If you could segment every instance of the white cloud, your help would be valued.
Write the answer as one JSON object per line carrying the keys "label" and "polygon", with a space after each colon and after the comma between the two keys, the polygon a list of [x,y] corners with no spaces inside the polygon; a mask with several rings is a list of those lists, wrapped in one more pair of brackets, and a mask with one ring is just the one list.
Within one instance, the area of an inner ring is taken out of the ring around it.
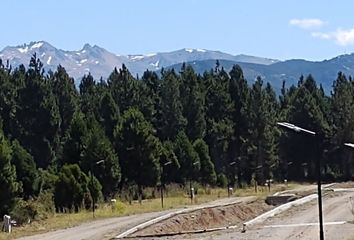
{"label": "white cloud", "polygon": [[312,37],[323,39],[331,39],[331,35],[327,33],[318,32],[314,32],[310,35],[312,35]]}
{"label": "white cloud", "polygon": [[310,29],[319,28],[324,25],[324,22],[322,20],[314,18],[310,19],[291,19],[289,22],[289,24],[295,26],[305,29]]}
{"label": "white cloud", "polygon": [[334,33],[334,37],[337,44],[343,46],[349,45],[353,45],[354,43],[354,28],[347,30],[343,30],[339,29]]}
{"label": "white cloud", "polygon": [[322,39],[330,40],[334,40],[336,44],[340,45],[341,46],[354,45],[354,28],[346,30],[340,29],[338,29],[334,32],[325,33],[321,32],[313,32],[312,35],[314,37]]}

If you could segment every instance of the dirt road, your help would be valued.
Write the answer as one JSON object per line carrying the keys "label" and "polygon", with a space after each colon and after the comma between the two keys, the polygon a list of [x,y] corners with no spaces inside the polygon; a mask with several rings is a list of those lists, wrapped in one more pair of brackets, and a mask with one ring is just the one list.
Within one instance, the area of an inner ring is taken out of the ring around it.
{"label": "dirt road", "polygon": [[[163,215],[177,210],[179,209],[174,209],[158,212],[150,213],[121,217],[106,219],[99,220],[87,223],[82,224],[78,226],[66,229],[59,230],[42,234],[39,234],[27,237],[19,238],[21,240],[88,240],[101,240],[110,239],[127,230],[139,224]],[[225,199],[221,199],[208,203],[200,205],[205,206],[222,204],[226,204],[235,201],[241,198],[227,198]],[[244,200],[248,200],[251,198],[248,197]],[[191,208],[194,206],[190,206]]]}
{"label": "dirt road", "polygon": [[[166,238],[164,239],[205,239],[226,240],[230,239],[247,240],[253,239],[266,240],[296,240],[300,239],[305,240],[315,240],[319,239],[318,212],[317,198],[316,200],[301,206],[292,208],[288,211],[269,219],[257,226],[252,227],[244,233],[241,233],[239,229],[223,231],[205,234],[178,236]],[[354,192],[335,192],[327,195],[323,197],[323,205],[324,227],[325,239],[346,240],[353,239],[354,235],[354,224],[349,222],[354,221],[354,216],[352,213],[352,206],[354,198]]]}

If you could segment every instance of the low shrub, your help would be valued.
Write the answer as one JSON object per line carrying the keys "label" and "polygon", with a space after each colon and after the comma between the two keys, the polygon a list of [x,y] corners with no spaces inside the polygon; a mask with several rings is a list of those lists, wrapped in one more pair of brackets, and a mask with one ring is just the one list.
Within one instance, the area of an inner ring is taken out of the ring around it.
{"label": "low shrub", "polygon": [[125,204],[122,202],[118,200],[114,202],[112,202],[112,211],[119,214],[123,214],[125,211],[127,207],[126,204]]}
{"label": "low shrub", "polygon": [[32,199],[26,201],[22,199],[16,199],[16,203],[10,213],[11,218],[15,220],[19,225],[30,223],[34,220],[43,220],[54,214],[55,210],[55,207],[53,199],[53,194],[48,192],[43,192],[45,193],[40,193],[37,199]]}

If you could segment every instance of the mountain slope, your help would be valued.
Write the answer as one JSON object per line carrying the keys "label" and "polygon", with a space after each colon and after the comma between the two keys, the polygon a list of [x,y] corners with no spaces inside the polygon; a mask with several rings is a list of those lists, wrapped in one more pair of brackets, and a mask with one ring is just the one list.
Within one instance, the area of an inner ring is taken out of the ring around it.
{"label": "mountain slope", "polygon": [[[233,65],[237,64],[241,66],[244,72],[245,77],[250,83],[259,76],[266,82],[270,82],[278,91],[281,87],[282,83],[285,79],[287,87],[297,83],[301,75],[307,76],[306,75],[311,74],[316,80],[318,84],[322,84],[324,89],[327,93],[331,92],[333,81],[337,78],[338,72],[342,72],[348,76],[354,76],[354,54],[342,55],[332,59],[319,62],[314,62],[303,60],[289,60],[268,65],[240,62],[225,60],[220,61],[221,66],[227,71],[230,71]],[[203,61],[198,61],[188,62],[198,73],[202,73],[211,69],[215,68],[215,60],[207,60]],[[176,64],[168,67],[167,69],[171,68],[180,69],[183,64]]]}
{"label": "mountain slope", "polygon": [[141,75],[147,69],[155,71],[167,66],[183,62],[196,61],[200,61],[210,59],[219,59],[266,64],[271,64],[277,62],[276,60],[244,55],[239,55],[235,56],[218,51],[212,51],[201,49],[183,49],[171,52],[146,54],[147,55],[117,55],[110,52],[101,47],[85,44],[83,48],[77,51],[67,51],[58,49],[44,41],[41,41],[14,47],[7,47],[0,52],[0,58],[4,61],[9,60],[10,64],[15,67],[21,64],[27,66],[32,55],[36,53],[43,63],[46,70],[52,69],[53,71],[60,64],[65,67],[70,75],[79,80],[85,74],[91,73],[97,79],[101,77],[107,78],[115,67],[120,67],[124,63],[134,75],[137,74]]}
{"label": "mountain slope", "polygon": [[44,41],[41,41],[14,47],[6,47],[0,53],[0,57],[5,63],[7,59],[11,65],[15,67],[21,64],[27,66],[32,55],[36,53],[43,63],[46,70],[55,70],[59,64],[66,68],[67,72],[79,82],[82,76],[90,72],[96,79],[108,77],[115,67],[120,68],[123,62],[133,74],[141,76],[146,69],[159,72],[163,68],[174,68],[178,71],[181,67],[181,63],[185,62],[192,65],[198,73],[202,73],[215,67],[216,60],[220,60],[220,63],[228,72],[234,64],[238,64],[243,68],[244,74],[251,83],[257,76],[261,76],[266,82],[270,82],[275,88],[280,89],[283,80],[286,80],[287,86],[296,83],[301,75],[305,75],[312,74],[318,82],[322,84],[327,93],[331,90],[332,83],[336,78],[339,71],[341,71],[347,75],[354,75],[354,54],[344,55],[339,56],[332,59],[319,62],[314,62],[296,59],[281,62],[276,60],[244,55],[233,55],[217,51],[213,51],[202,49],[190,49],[186,48],[171,52],[131,55],[124,56],[114,54],[98,46],[86,44],[79,51],[67,51],[58,49]]}

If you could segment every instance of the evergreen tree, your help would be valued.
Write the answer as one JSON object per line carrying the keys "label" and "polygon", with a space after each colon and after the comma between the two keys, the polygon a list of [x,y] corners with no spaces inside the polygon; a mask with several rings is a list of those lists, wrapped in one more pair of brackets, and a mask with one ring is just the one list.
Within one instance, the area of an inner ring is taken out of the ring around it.
{"label": "evergreen tree", "polygon": [[[277,152],[277,134],[279,135],[275,126],[277,119],[277,115],[278,107],[275,94],[269,83],[264,90],[263,87],[263,82],[259,77],[254,84],[251,91],[250,100],[251,103],[250,108],[250,142],[248,151],[250,155],[251,162],[249,162],[248,169],[255,169],[256,181],[265,182],[265,180],[273,177],[273,172],[278,163]],[[248,178],[250,178],[252,172],[250,170]]]}
{"label": "evergreen tree", "polygon": [[[117,188],[120,181],[121,176],[120,172],[120,168],[117,155],[115,152],[111,143],[105,134],[103,130],[93,118],[89,123],[88,133],[86,141],[84,150],[81,154],[82,158],[81,163],[81,168],[87,172],[91,171],[91,174],[94,174],[102,185],[103,193],[105,197],[112,196]],[[97,165],[98,162],[101,162],[101,164]]]}
{"label": "evergreen tree", "polygon": [[135,108],[131,108],[124,112],[121,125],[118,128],[116,134],[117,139],[116,140],[118,146],[120,162],[122,169],[122,176],[125,182],[134,182],[138,187],[139,195],[142,196],[142,188],[146,186],[154,186],[158,183],[160,175],[160,168],[159,163],[162,149],[161,144],[158,138],[154,136],[154,130],[151,124],[145,120],[143,114]]}
{"label": "evergreen tree", "polygon": [[108,86],[111,92],[113,98],[116,103],[120,108],[121,113],[129,108],[138,106],[137,100],[138,98],[138,84],[129,71],[123,63],[121,70],[120,68],[119,71],[115,68],[107,80]]}
{"label": "evergreen tree", "polygon": [[204,101],[204,97],[202,93],[197,79],[198,77],[195,73],[192,67],[189,65],[186,67],[183,65],[181,73],[181,97],[183,108],[183,114],[187,121],[186,132],[188,136],[192,141],[198,138],[202,138],[205,136],[206,128],[205,116]]}
{"label": "evergreen tree", "polygon": [[[244,77],[242,69],[239,65],[234,65],[230,73],[230,78],[229,89],[234,108],[232,110],[232,115],[233,133],[231,141],[229,148],[229,164],[235,162],[237,167],[238,165],[237,172],[239,183],[242,181],[242,175],[243,171],[242,166],[248,165],[244,161],[248,155],[248,151],[247,151],[249,143],[248,143],[250,136],[250,124],[249,120],[250,102],[250,90],[247,83],[246,79]],[[231,170],[235,170],[234,166]],[[231,174],[235,174],[234,172]]]}
{"label": "evergreen tree", "polygon": [[157,128],[160,139],[165,140],[170,139],[174,139],[178,132],[184,129],[186,125],[186,120],[183,116],[182,111],[183,110],[182,106],[180,93],[179,89],[180,85],[178,77],[173,70],[162,73],[164,74],[162,75],[161,98],[161,116],[157,124]]}
{"label": "evergreen tree", "polygon": [[60,123],[60,119],[58,107],[54,96],[51,91],[48,81],[43,75],[42,64],[35,55],[31,58],[30,67],[26,73],[24,87],[19,89],[17,98],[16,119],[18,126],[14,135],[19,141],[34,158],[37,165],[44,168],[55,163],[56,157],[56,152],[59,146],[59,138],[58,134]]}
{"label": "evergreen tree", "polygon": [[[16,107],[16,103],[15,99],[17,90],[18,87],[15,84],[12,77],[14,74],[18,75],[18,69],[11,76],[10,70],[1,64],[0,65],[0,114],[2,119],[3,129],[6,136],[11,136],[13,131],[16,127],[15,119]],[[20,79],[20,76],[17,77]]]}
{"label": "evergreen tree", "polygon": [[204,74],[204,81],[208,87],[206,93],[206,113],[207,133],[205,138],[210,150],[210,154],[217,172],[223,172],[225,173],[228,166],[228,153],[229,145],[231,141],[233,132],[232,115],[233,103],[229,91],[229,75],[223,70],[218,68],[215,72],[211,71]]}
{"label": "evergreen tree", "polygon": [[194,143],[193,146],[199,157],[200,163],[200,181],[204,184],[210,184],[212,185],[216,183],[216,174],[214,168],[214,164],[213,164],[209,155],[209,149],[207,144],[201,139],[197,139]]}
{"label": "evergreen tree", "polygon": [[198,154],[193,147],[192,143],[191,143],[186,134],[182,131],[180,131],[176,137],[175,141],[174,142],[174,151],[177,157],[180,167],[177,181],[186,183],[187,181],[196,180],[197,180],[200,167],[200,160]]}
{"label": "evergreen tree", "polygon": [[[331,105],[332,119],[333,122],[332,127],[334,134],[332,138],[332,141],[335,146],[344,146],[344,143],[354,141],[354,83],[350,77],[349,81],[344,74],[340,72],[336,80],[333,84],[333,88]],[[352,155],[350,151],[345,151],[342,147],[338,153],[331,157],[335,158],[337,164],[331,164],[330,169],[326,171],[340,172],[345,179],[350,179],[353,173],[352,170],[354,165],[353,164]]]}
{"label": "evergreen tree", "polygon": [[62,138],[69,127],[74,114],[77,110],[78,106],[78,94],[74,83],[74,79],[69,77],[65,69],[60,64],[50,80],[52,86],[53,92],[56,98],[56,101],[58,105],[60,117],[60,134]]}
{"label": "evergreen tree", "polygon": [[15,197],[21,193],[21,186],[17,179],[15,166],[11,164],[12,155],[12,151],[11,146],[2,133],[0,135],[0,214],[2,215],[8,212],[12,207],[15,201]]}
{"label": "evergreen tree", "polygon": [[119,110],[110,93],[111,92],[105,92],[100,102],[99,110],[100,116],[99,121],[104,129],[105,129],[105,133],[108,138],[112,141],[113,141],[114,136],[114,129],[117,124],[118,124],[119,118]]}
{"label": "evergreen tree", "polygon": [[[302,149],[298,151],[288,151],[286,156],[290,161],[294,163],[292,167],[294,170],[290,176],[293,179],[304,177],[306,171],[308,173],[308,177],[312,178],[316,178],[316,159],[320,156],[320,152],[323,152],[323,144],[328,136],[329,132],[329,127],[328,122],[323,111],[326,107],[321,106],[325,101],[322,94],[319,90],[315,81],[310,74],[306,79],[300,78],[297,90],[293,93],[291,101],[291,107],[289,113],[289,121],[294,124],[313,131],[316,132],[316,140],[306,135],[302,134],[290,135],[293,137],[286,142],[293,149]],[[303,172],[303,177],[298,175]],[[317,149],[317,152],[312,150]],[[304,168],[306,165],[307,171]]]}
{"label": "evergreen tree", "polygon": [[68,164],[80,164],[84,151],[87,147],[88,137],[88,129],[85,117],[82,112],[76,112],[74,115],[67,133],[64,144],[63,149],[63,155],[60,162],[61,165]]}
{"label": "evergreen tree", "polygon": [[35,163],[32,156],[21,146],[17,140],[14,140],[11,147],[13,152],[12,155],[12,163],[16,168],[17,180],[22,183],[23,193],[24,198],[27,199],[32,196],[33,198],[38,192],[38,182],[39,178]]}
{"label": "evergreen tree", "polygon": [[176,182],[177,179],[178,181],[178,175],[180,167],[177,156],[174,152],[174,147],[172,142],[170,141],[164,141],[162,145],[162,150],[160,158],[160,165],[163,171],[161,174],[161,182],[166,183]]}
{"label": "evergreen tree", "polygon": [[96,119],[99,120],[99,106],[101,97],[98,90],[98,87],[91,74],[88,74],[83,77],[79,86],[80,92],[80,100],[81,111],[86,115],[95,116]]}
{"label": "evergreen tree", "polygon": [[[55,193],[54,198],[56,206],[59,211],[63,211],[65,209],[69,210],[73,209],[77,213],[83,205],[84,198],[88,191],[89,178],[83,173],[78,165],[74,164],[75,165],[64,165],[59,173],[59,177],[56,183],[55,188]],[[98,193],[94,195],[99,195]]]}

